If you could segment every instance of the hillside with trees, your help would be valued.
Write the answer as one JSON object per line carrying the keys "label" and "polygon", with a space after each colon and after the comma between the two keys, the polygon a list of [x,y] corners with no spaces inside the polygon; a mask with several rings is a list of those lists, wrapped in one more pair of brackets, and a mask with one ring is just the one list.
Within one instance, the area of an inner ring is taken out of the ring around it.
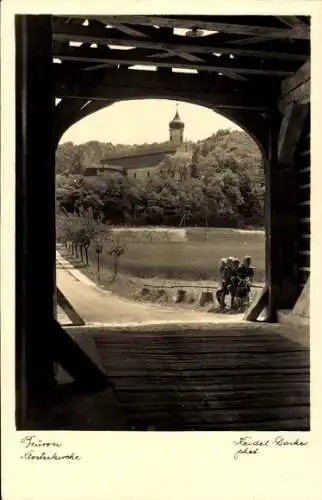
{"label": "hillside with trees", "polygon": [[57,181],[56,187],[58,211],[62,209],[69,213],[91,209],[94,216],[111,224],[134,225],[159,225],[178,226],[184,219],[189,226],[236,227],[259,227],[263,226],[264,206],[264,169],[260,151],[254,141],[245,132],[226,130],[219,130],[215,135],[194,144],[194,152],[192,160],[184,154],[166,157],[147,180],[131,179],[126,176],[111,172],[95,177],[82,177],[83,167],[98,163],[109,154],[118,154],[143,151],[160,145],[145,144],[132,146],[91,141],[85,144],[75,145],[70,142],[59,145],[56,156],[56,165]]}

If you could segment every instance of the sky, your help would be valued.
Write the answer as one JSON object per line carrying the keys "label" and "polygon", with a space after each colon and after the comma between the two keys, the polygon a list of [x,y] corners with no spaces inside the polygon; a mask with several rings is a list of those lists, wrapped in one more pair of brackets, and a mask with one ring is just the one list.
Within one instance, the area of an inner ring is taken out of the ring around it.
{"label": "sky", "polygon": [[[118,102],[81,120],[68,129],[61,139],[61,143],[71,141],[75,144],[79,144],[93,140],[124,144],[137,144],[169,141],[169,124],[176,111],[176,101],[160,99],[143,99],[128,101]],[[185,125],[184,135],[186,140],[196,141],[208,137],[213,134],[219,129],[224,128],[238,129],[237,125],[211,110],[204,107],[180,101],[178,108],[180,116]]]}

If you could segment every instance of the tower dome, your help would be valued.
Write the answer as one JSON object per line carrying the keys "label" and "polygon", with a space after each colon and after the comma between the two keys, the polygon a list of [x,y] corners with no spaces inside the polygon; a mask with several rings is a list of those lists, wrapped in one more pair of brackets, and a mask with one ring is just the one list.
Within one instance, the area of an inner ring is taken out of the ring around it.
{"label": "tower dome", "polygon": [[171,129],[184,129],[184,124],[179,115],[178,109],[178,105],[177,104],[176,112],[174,117],[171,122],[170,120],[169,127]]}
{"label": "tower dome", "polygon": [[179,145],[183,143],[184,124],[179,115],[178,109],[178,105],[177,104],[176,112],[174,118],[169,122],[169,126],[170,142],[179,146]]}

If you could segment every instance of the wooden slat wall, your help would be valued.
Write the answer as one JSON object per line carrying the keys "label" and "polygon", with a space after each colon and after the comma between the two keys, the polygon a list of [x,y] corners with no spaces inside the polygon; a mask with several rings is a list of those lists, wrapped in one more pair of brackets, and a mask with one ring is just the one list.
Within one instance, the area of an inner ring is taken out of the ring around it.
{"label": "wooden slat wall", "polygon": [[310,116],[308,116],[306,123],[295,154],[295,165],[299,172],[298,181],[298,193],[299,205],[298,209],[299,225],[299,237],[298,270],[299,284],[302,290],[310,274],[310,188]]}

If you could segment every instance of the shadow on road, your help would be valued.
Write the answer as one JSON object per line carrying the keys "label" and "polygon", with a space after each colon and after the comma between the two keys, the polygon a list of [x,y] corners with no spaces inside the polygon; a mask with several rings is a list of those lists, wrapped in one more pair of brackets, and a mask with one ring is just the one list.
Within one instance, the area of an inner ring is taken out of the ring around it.
{"label": "shadow on road", "polygon": [[[79,269],[87,267],[89,267],[78,257],[73,256],[67,252],[65,252],[61,249],[59,249],[60,254],[66,259],[66,263],[65,261],[63,265],[61,262],[57,261],[56,266],[57,269],[70,269],[75,268]],[[67,260],[68,257],[68,262]]]}

